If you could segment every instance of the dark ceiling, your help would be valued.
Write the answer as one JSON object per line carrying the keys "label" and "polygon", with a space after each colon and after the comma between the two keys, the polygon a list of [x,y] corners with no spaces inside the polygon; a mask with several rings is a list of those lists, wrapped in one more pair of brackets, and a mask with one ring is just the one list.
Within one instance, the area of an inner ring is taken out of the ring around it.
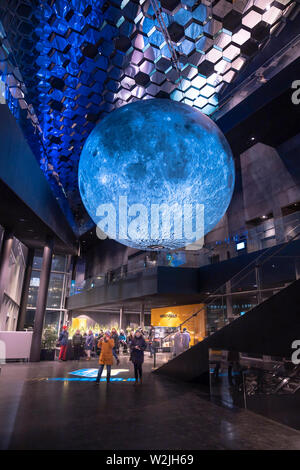
{"label": "dark ceiling", "polygon": [[1,221],[7,229],[11,229],[16,237],[29,248],[42,248],[45,246],[46,240],[50,237],[54,239],[54,247],[55,253],[72,254],[72,255],[77,254],[76,247],[66,243],[59,238],[46,224],[42,222],[41,218],[36,215],[7,185],[0,180],[0,198],[1,202],[0,207],[0,219]]}

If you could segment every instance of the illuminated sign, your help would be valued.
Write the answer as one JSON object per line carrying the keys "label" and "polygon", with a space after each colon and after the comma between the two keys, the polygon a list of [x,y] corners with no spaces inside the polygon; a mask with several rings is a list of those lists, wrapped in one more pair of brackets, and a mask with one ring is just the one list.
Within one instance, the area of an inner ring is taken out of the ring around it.
{"label": "illuminated sign", "polygon": [[177,318],[177,315],[171,312],[169,312],[165,314],[161,314],[160,317],[161,318]]}
{"label": "illuminated sign", "polygon": [[236,249],[238,250],[242,250],[246,248],[246,246],[245,242],[240,242],[236,244]]}
{"label": "illuminated sign", "polygon": [[184,324],[191,336],[191,344],[201,341],[206,335],[206,308],[204,304],[191,304],[187,305],[171,306],[151,309],[151,324],[155,327],[178,328],[180,324]]}

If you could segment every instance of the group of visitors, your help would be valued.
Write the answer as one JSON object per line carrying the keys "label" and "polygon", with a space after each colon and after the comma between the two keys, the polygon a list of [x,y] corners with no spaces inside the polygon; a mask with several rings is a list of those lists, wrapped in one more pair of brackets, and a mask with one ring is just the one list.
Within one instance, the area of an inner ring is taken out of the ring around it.
{"label": "group of visitors", "polygon": [[[85,355],[86,360],[90,361],[92,352],[93,352],[99,356],[100,352],[98,345],[99,340],[104,337],[105,333],[101,329],[99,333],[94,334],[92,330],[90,330],[86,333],[82,334],[78,328],[72,338],[72,346],[74,359],[79,360],[81,356]],[[114,340],[113,354],[118,364],[119,362],[118,355],[121,347],[123,349],[123,353],[127,353],[128,348],[128,344],[132,335],[131,331],[127,338],[123,330],[120,330],[119,334],[115,328],[112,328],[111,335]],[[60,349],[59,360],[64,361],[67,359],[67,347],[69,338],[68,327],[64,326],[59,336],[58,343]]]}
{"label": "group of visitors", "polygon": [[[130,352],[130,360],[133,364],[135,377],[136,382],[142,382],[142,365],[144,361],[144,352],[147,346],[144,338],[145,334],[140,327],[137,331],[131,330],[127,338],[123,329],[118,333],[115,327],[111,331],[107,330],[105,333],[102,329],[99,333],[94,335],[91,329],[86,334],[82,335],[78,329],[72,337],[72,343],[74,356],[74,360],[79,360],[82,353],[82,348],[84,348],[87,360],[91,360],[91,352],[94,351],[99,355],[99,371],[96,383],[99,383],[105,365],[107,369],[107,381],[110,380],[112,362],[115,357],[117,365],[120,363],[118,356],[121,346],[123,348],[123,352],[127,353],[129,347]],[[68,327],[64,326],[59,336],[58,343],[60,347],[59,361],[67,361],[67,347],[69,338]]]}
{"label": "group of visitors", "polygon": [[[78,329],[72,337],[73,355],[75,360],[79,360],[84,349],[86,360],[90,361],[92,351],[99,356],[99,369],[96,383],[99,383],[105,365],[107,372],[107,381],[110,382],[111,368],[114,357],[118,366],[120,362],[118,355],[122,346],[123,353],[127,353],[129,348],[130,354],[130,359],[134,366],[135,382],[142,382],[142,365],[144,361],[144,352],[147,346],[145,339],[145,332],[140,328],[135,331],[131,330],[127,337],[124,330],[117,331],[115,327],[110,330],[105,331],[101,330],[98,334],[94,334],[92,330],[82,335]],[[174,336],[174,355],[176,356],[189,348],[191,338],[186,328],[181,331],[177,331]],[[64,361],[66,360],[67,347],[69,338],[68,327],[64,326],[60,334],[58,343],[60,347],[59,360]],[[148,338],[149,343],[150,357],[154,355],[154,328],[151,326]]]}
{"label": "group of visitors", "polygon": [[[100,350],[99,363],[99,368],[96,383],[99,384],[102,373],[105,365],[107,370],[107,382],[110,382],[111,368],[113,360],[115,345],[114,335],[110,331],[106,331],[103,337],[99,339],[98,346]],[[142,365],[144,361],[144,352],[146,348],[146,342],[140,330],[136,330],[134,334],[131,335],[129,343],[130,351],[131,352],[130,359],[134,366],[135,382],[138,383],[138,382],[142,383]]]}

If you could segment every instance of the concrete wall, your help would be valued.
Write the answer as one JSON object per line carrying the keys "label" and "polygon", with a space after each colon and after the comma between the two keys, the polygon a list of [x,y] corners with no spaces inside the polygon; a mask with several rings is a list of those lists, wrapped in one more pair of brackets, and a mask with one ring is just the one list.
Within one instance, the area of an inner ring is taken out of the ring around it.
{"label": "concrete wall", "polygon": [[281,215],[281,208],[290,204],[300,199],[300,188],[294,180],[291,174],[283,162],[278,152],[273,147],[258,143],[241,155],[241,166],[243,186],[244,214],[246,222],[262,215],[272,212],[276,218]]}
{"label": "concrete wall", "polygon": [[107,239],[103,241],[100,241],[95,245],[87,252],[86,259],[86,278],[95,276],[99,274],[104,273],[108,271],[113,270],[123,265],[127,264],[128,256],[135,254],[138,250],[124,246],[113,240]]}
{"label": "concrete wall", "polygon": [[[215,228],[205,237],[206,255],[208,264],[211,256],[218,254],[220,261],[237,255],[235,242],[232,237],[247,234],[249,252],[260,250],[287,240],[289,230],[297,225],[297,215],[291,215],[282,220],[282,208],[300,200],[300,133],[276,149],[262,143],[257,143],[243,153],[236,160],[236,179],[234,193],[227,212]],[[257,227],[250,226],[247,222],[273,212],[274,218],[263,222]],[[300,223],[300,213],[298,217]]]}

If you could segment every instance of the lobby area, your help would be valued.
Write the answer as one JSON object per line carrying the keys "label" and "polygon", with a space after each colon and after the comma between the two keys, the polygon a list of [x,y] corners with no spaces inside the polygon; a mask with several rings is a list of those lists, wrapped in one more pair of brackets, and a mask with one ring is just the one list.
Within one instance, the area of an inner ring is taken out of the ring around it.
{"label": "lobby area", "polygon": [[99,451],[99,465],[158,466],[199,465],[201,453],[238,455],[238,451],[292,451],[300,449],[300,0],[0,0],[0,449],[4,451]]}
{"label": "lobby area", "polygon": [[[300,432],[247,410],[223,407],[211,402],[205,387],[175,382],[155,376],[151,372],[151,364],[148,358],[145,363],[145,377],[142,385],[135,385],[134,381],[128,381],[133,375],[132,368],[127,359],[122,359],[118,368],[127,370],[116,375],[122,381],[113,381],[108,385],[104,381],[97,387],[92,381],[70,380],[72,370],[78,368],[86,368],[86,363],[47,363],[23,365],[15,364],[8,365],[1,374],[0,408],[1,430],[0,436],[2,449],[53,450],[88,450],[109,449],[130,450],[134,449],[165,450],[298,450],[300,445]],[[94,361],[89,364],[89,368],[97,368],[97,363]]]}

